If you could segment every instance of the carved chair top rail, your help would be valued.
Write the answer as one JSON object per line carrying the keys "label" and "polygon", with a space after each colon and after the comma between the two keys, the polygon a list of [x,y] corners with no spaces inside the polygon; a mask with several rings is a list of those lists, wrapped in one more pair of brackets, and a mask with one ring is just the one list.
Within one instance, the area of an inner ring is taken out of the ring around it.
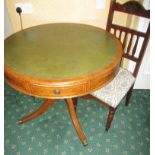
{"label": "carved chair top rail", "polygon": [[115,2],[113,6],[114,7],[113,9],[117,11],[119,11],[130,14],[140,16],[147,18],[150,18],[150,10],[146,10],[139,2],[135,1],[131,1],[127,2],[123,4],[121,4],[117,2],[117,3]]}

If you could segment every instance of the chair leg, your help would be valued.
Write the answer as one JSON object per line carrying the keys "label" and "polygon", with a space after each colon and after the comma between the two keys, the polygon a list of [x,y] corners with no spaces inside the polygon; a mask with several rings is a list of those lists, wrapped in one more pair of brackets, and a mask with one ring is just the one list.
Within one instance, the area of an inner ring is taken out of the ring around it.
{"label": "chair leg", "polygon": [[33,96],[32,96],[34,104],[35,103],[37,103],[36,100],[37,99]]}
{"label": "chair leg", "polygon": [[16,104],[18,103],[18,99],[16,94],[15,96]]}
{"label": "chair leg", "polygon": [[109,113],[107,118],[106,127],[106,129],[107,133],[111,125],[111,123],[113,119],[115,112],[116,108],[109,107]]}
{"label": "chair leg", "polygon": [[77,103],[78,99],[76,96],[74,99],[73,97],[74,108],[76,112],[77,107]]}
{"label": "chair leg", "polygon": [[3,95],[6,96],[13,96],[15,99],[16,105],[18,102],[18,98],[16,94],[12,94],[14,95],[11,94],[9,95]]}
{"label": "chair leg", "polygon": [[130,99],[130,98],[132,94],[133,86],[132,86],[128,92],[126,96],[126,98],[125,105],[128,106]]}

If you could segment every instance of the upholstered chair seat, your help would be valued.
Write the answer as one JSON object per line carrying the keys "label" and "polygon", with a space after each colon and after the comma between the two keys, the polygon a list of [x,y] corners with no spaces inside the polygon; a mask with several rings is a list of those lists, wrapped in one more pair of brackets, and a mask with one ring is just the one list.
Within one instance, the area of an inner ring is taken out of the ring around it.
{"label": "upholstered chair seat", "polygon": [[134,76],[127,70],[121,67],[118,73],[114,79],[108,84],[100,89],[96,91],[91,94],[100,100],[106,103],[110,106],[114,108],[116,108],[122,99],[127,93],[129,89],[130,89],[133,84],[135,80]]}

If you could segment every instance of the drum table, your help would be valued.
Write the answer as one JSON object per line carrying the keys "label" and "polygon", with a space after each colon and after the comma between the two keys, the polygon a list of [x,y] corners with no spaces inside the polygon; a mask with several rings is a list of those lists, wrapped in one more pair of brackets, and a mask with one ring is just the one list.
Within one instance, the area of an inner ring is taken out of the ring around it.
{"label": "drum table", "polygon": [[122,48],[121,43],[110,34],[103,29],[88,25],[71,23],[53,23],[55,24],[50,24],[35,26],[18,32],[5,39],[5,46],[4,55],[5,66],[4,70],[5,74],[5,81],[11,86],[17,90],[31,96],[34,96],[46,99],[39,109],[31,114],[20,119],[18,123],[23,123],[33,119],[45,112],[52,106],[57,99],[65,99],[72,122],[79,137],[83,144],[87,146],[87,141],[76,115],[75,106],[77,97],[86,95],[102,87],[113,79],[116,75],[118,71],[122,54]]}

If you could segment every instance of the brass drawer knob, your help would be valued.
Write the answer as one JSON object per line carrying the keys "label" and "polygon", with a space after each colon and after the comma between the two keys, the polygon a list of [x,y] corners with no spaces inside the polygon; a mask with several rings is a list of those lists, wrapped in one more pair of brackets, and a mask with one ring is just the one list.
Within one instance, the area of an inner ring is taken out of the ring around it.
{"label": "brass drawer knob", "polygon": [[53,91],[55,94],[60,94],[61,92],[61,91],[57,89]]}

